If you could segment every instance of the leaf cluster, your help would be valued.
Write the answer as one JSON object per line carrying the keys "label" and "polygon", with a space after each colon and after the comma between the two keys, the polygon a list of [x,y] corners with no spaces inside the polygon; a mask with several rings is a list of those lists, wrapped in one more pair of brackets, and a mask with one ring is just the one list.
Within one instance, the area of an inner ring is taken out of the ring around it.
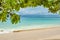
{"label": "leaf cluster", "polygon": [[59,12],[60,14],[60,0],[0,0],[0,21],[5,22],[9,16],[10,18],[12,23],[14,24],[15,22],[15,24],[19,22],[20,20],[20,15],[19,15],[13,12],[16,11],[18,12],[20,9],[21,8],[31,7],[42,6],[49,9],[49,12],[55,13]]}

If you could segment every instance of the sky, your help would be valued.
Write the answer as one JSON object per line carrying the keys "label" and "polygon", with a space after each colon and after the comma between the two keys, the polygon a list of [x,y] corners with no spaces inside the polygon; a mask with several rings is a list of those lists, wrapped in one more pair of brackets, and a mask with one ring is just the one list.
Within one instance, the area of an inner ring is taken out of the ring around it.
{"label": "sky", "polygon": [[25,15],[35,15],[33,14],[42,15],[57,15],[59,14],[54,14],[50,12],[48,12],[48,8],[44,8],[43,6],[39,6],[35,7],[30,7],[24,8],[20,8],[19,12],[16,14]]}

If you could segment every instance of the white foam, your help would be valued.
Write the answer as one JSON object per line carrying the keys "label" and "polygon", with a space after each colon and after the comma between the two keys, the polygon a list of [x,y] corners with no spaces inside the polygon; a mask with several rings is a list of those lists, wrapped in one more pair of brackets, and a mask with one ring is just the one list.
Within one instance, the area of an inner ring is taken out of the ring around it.
{"label": "white foam", "polygon": [[4,31],[6,30],[2,31],[1,30],[0,34],[10,33],[10,31]]}

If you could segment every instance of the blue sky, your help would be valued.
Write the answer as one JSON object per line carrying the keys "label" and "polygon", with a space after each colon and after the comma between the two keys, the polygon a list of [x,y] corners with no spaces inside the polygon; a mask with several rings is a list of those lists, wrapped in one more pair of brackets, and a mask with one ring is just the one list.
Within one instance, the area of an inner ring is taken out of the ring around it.
{"label": "blue sky", "polygon": [[[48,12],[48,8],[44,8],[43,6],[37,6],[37,7],[27,7],[27,8],[21,8],[20,11],[17,14],[20,14],[20,15],[32,15],[32,14],[37,14],[37,15],[56,15],[56,14],[53,14],[51,12]],[[57,14],[57,15],[59,15]]]}

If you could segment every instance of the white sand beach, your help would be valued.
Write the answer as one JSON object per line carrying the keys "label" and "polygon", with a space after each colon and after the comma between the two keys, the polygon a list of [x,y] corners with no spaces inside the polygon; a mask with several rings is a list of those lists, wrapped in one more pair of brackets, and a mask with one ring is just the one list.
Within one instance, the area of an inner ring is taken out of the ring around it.
{"label": "white sand beach", "polygon": [[51,28],[47,28],[39,29],[27,30],[23,31],[25,30],[21,31],[15,31],[11,33],[1,34],[0,35],[0,40],[60,40],[60,27],[55,27]]}

